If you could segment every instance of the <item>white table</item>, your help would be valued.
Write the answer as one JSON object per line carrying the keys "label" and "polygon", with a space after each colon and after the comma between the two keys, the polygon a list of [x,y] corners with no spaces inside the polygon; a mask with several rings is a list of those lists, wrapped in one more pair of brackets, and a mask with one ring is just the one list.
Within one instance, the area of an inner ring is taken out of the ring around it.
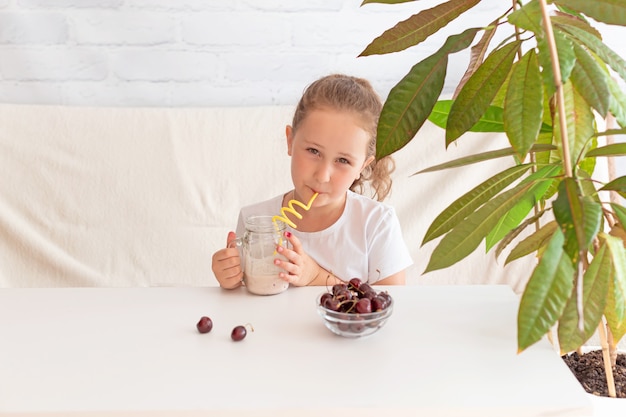
{"label": "white table", "polygon": [[[212,415],[227,416],[409,416],[592,416],[591,400],[545,340],[520,353],[516,353],[516,320],[518,299],[507,286],[408,286],[386,288],[395,299],[395,311],[385,327],[372,336],[358,339],[340,338],[325,328],[315,309],[315,298],[322,288],[293,288],[280,295],[263,297],[246,294],[245,290],[226,291],[218,288],[120,288],[0,289],[0,416],[68,416],[75,415],[198,416]],[[251,323],[255,329],[242,342],[232,342],[230,332],[235,325]],[[203,314],[211,317],[215,326],[209,334],[199,334],[194,325]]]}

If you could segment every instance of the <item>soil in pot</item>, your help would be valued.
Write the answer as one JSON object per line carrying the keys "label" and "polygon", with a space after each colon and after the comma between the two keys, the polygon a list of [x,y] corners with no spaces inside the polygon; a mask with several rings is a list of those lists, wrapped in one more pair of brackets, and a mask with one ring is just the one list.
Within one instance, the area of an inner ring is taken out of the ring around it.
{"label": "soil in pot", "polygon": [[[587,392],[598,396],[609,397],[605,371],[604,368],[602,350],[593,350],[581,355],[576,352],[563,356],[562,358],[585,390]],[[626,398],[626,354],[622,353],[618,353],[616,366],[613,370],[613,374],[616,387],[616,396],[619,398]]]}

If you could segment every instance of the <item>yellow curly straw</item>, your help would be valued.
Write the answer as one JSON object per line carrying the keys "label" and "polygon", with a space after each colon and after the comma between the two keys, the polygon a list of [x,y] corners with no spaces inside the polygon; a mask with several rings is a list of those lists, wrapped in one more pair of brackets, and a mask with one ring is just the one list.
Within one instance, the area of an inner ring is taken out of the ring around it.
{"label": "yellow curly straw", "polygon": [[302,219],[303,216],[294,209],[294,204],[302,208],[306,211],[310,209],[313,202],[318,195],[318,193],[314,193],[306,206],[301,202],[297,200],[293,199],[288,202],[288,206],[281,208],[281,215],[276,215],[272,217],[272,220],[275,224],[278,231],[278,226],[277,222],[278,220],[282,221],[287,224],[293,228],[297,228],[296,224],[288,218],[286,217],[286,213],[290,213],[294,215],[297,219]]}
{"label": "yellow curly straw", "polygon": [[[293,199],[288,202],[288,206],[281,208],[281,215],[276,215],[271,218],[275,226],[277,233],[280,229],[278,224],[278,220],[282,221],[290,226],[295,229],[297,226],[295,223],[286,217],[287,212],[292,214],[299,219],[302,219],[303,216],[294,209],[294,204],[302,208],[306,211],[310,209],[313,202],[318,195],[317,191],[312,196],[307,205],[305,205],[301,202],[297,200]],[[283,239],[280,235],[279,241],[279,245],[283,247]]]}

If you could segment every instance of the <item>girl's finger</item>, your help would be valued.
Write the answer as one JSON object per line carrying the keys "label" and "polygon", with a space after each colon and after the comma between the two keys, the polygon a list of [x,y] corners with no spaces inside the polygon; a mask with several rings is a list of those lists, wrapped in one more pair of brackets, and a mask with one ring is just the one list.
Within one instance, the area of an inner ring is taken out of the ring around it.
{"label": "girl's finger", "polygon": [[284,235],[285,237],[290,243],[292,245],[293,251],[299,254],[302,254],[302,245],[298,238],[290,232],[285,230]]}

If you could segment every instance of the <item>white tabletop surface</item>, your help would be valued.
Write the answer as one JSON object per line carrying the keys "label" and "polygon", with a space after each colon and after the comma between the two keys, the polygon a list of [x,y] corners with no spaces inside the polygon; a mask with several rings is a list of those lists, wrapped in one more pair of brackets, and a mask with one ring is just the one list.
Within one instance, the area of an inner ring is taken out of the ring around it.
{"label": "white tabletop surface", "polygon": [[[206,415],[305,416],[508,416],[592,416],[591,401],[546,340],[518,354],[516,347],[516,320],[518,299],[507,286],[410,286],[386,288],[395,299],[394,313],[385,327],[375,334],[358,340],[338,337],[325,328],[315,309],[315,298],[324,288],[294,288],[275,296],[252,296],[244,290],[227,291],[216,288],[116,288],[0,289],[0,415],[71,415],[202,416]],[[229,335],[234,326],[248,323],[255,327],[242,342],[233,342]],[[197,332],[195,324],[203,314],[212,317],[214,329],[205,335]]]}

